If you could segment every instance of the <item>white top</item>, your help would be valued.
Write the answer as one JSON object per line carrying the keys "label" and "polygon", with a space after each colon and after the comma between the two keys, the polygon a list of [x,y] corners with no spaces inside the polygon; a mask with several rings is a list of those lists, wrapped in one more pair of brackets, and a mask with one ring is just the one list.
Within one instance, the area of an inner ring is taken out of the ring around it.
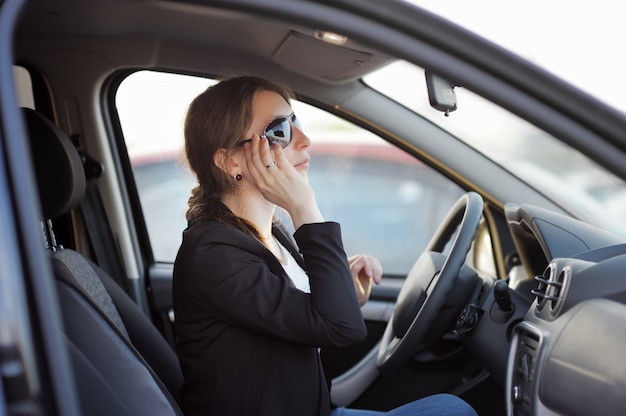
{"label": "white top", "polygon": [[276,242],[286,260],[286,264],[281,263],[284,269],[287,274],[291,279],[295,286],[300,290],[306,293],[310,293],[310,287],[308,275],[306,273],[289,252],[277,239]]}

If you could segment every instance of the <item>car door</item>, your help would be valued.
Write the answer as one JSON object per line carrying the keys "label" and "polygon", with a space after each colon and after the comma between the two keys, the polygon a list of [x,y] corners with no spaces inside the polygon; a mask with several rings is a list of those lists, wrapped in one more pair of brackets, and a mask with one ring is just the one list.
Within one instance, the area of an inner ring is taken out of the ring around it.
{"label": "car door", "polygon": [[[351,347],[325,349],[322,354],[327,372],[334,378],[333,399],[337,404],[376,409],[395,406],[437,391],[452,391],[455,383],[464,375],[471,379],[480,371],[473,364],[459,342],[452,336],[446,338],[437,348],[421,352],[407,366],[406,371],[394,376],[381,378],[373,371],[377,348],[405,277],[449,209],[463,192],[461,188],[419,160],[375,134],[323,109],[294,100],[293,107],[312,143],[309,150],[312,160],[308,176],[325,219],[341,223],[345,248],[348,255],[362,253],[377,256],[384,269],[383,283],[373,288],[370,300],[362,309],[368,329],[368,337],[364,342]],[[128,189],[136,191],[134,210],[137,224],[146,238],[143,247],[150,254],[147,281],[153,313],[161,328],[173,345],[174,337],[171,325],[175,318],[172,306],[171,285],[173,264],[186,222],[185,218],[186,204],[195,180],[184,161],[182,126],[186,108],[192,99],[215,81],[203,78],[151,71],[140,71],[121,80],[114,101],[120,124],[129,165]],[[291,227],[289,218],[279,210],[277,215],[287,227]]]}

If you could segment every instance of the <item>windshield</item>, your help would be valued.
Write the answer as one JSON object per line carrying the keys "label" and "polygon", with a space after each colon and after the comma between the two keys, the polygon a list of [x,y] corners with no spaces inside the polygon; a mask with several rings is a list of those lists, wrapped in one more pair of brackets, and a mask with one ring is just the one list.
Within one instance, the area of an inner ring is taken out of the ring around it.
{"label": "windshield", "polygon": [[365,77],[366,83],[421,115],[475,148],[501,165],[577,217],[626,237],[626,183],[576,150],[564,144],[550,135],[515,115],[463,88],[455,88],[459,109],[447,116],[431,107],[427,98],[426,82],[409,84],[389,81],[407,79],[424,79],[424,70],[407,62],[399,61]]}

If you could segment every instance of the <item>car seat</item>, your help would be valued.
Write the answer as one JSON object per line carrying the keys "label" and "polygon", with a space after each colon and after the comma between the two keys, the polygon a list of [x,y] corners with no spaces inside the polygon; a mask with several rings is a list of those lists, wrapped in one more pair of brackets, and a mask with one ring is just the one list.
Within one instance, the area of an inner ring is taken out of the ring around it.
{"label": "car seat", "polygon": [[45,242],[50,254],[69,352],[75,376],[82,413],[92,415],[182,415],[178,402],[178,390],[182,382],[182,373],[175,353],[148,318],[116,282],[113,278],[88,259],[76,251],[57,245],[51,219],[68,213],[79,204],[85,192],[85,174],[80,156],[67,135],[49,120],[34,110],[22,109],[27,125],[44,220]]}

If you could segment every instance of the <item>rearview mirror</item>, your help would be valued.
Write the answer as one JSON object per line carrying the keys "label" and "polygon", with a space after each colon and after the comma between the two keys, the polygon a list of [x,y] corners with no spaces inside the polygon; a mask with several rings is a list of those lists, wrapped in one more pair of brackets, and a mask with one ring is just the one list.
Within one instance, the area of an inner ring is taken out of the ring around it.
{"label": "rearview mirror", "polygon": [[446,117],[451,112],[457,110],[457,104],[455,92],[454,93],[455,84],[426,70],[425,75],[430,105],[434,108],[445,113]]}

